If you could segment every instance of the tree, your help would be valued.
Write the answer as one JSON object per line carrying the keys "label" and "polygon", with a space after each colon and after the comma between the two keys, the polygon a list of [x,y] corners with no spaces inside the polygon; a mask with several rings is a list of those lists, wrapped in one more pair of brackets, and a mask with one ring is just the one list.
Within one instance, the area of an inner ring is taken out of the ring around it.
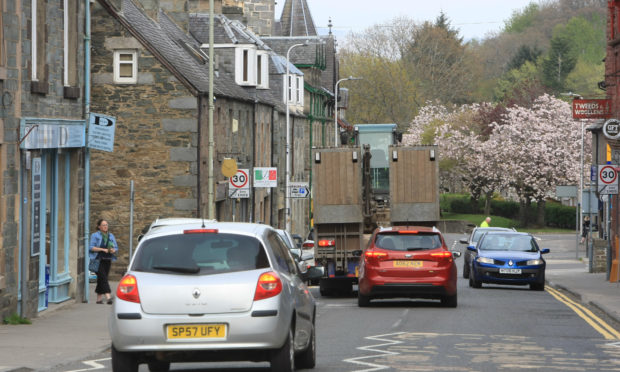
{"label": "tree", "polygon": [[559,33],[551,39],[551,46],[547,56],[544,60],[542,66],[542,79],[544,84],[555,93],[559,93],[565,90],[565,82],[568,75],[575,67],[577,60],[577,56],[571,40],[566,34]]}

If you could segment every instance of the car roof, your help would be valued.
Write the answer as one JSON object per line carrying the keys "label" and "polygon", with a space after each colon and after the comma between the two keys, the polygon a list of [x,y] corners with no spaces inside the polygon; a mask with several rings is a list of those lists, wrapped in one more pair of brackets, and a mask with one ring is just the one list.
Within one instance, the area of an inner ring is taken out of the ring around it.
{"label": "car roof", "polygon": [[144,235],[143,240],[149,238],[156,236],[161,236],[178,234],[182,234],[184,230],[201,229],[217,229],[219,233],[232,233],[257,236],[261,236],[268,230],[273,230],[270,226],[262,224],[239,222],[219,222],[212,220],[192,219],[183,223],[177,223],[158,225],[152,228]]}
{"label": "car roof", "polygon": [[497,227],[477,227],[473,230],[480,230],[497,231],[517,231],[513,228]]}
{"label": "car roof", "polygon": [[381,227],[377,228],[377,233],[382,233],[394,231],[394,232],[401,231],[415,231],[422,232],[439,233],[440,235],[440,231],[434,226],[433,227],[423,226],[399,226],[401,225],[397,226]]}

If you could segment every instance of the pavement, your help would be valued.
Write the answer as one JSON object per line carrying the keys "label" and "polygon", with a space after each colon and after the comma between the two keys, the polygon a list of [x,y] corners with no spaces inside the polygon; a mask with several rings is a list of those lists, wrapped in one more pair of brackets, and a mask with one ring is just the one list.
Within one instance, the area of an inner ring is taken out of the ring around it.
{"label": "pavement", "polygon": [[[60,304],[52,304],[32,320],[32,325],[0,325],[0,372],[14,372],[47,371],[64,364],[87,359],[108,350],[110,345],[107,323],[112,306],[95,303],[94,283],[91,283],[90,304],[70,300]],[[608,316],[620,323],[620,283],[611,283],[606,280],[606,273],[589,273],[585,247],[576,243],[575,235],[559,234],[542,234],[539,243],[542,248],[550,248],[551,252],[546,256],[547,262],[546,277],[548,285],[568,292],[585,304],[598,308]],[[114,290],[118,284],[114,282],[110,285]]]}

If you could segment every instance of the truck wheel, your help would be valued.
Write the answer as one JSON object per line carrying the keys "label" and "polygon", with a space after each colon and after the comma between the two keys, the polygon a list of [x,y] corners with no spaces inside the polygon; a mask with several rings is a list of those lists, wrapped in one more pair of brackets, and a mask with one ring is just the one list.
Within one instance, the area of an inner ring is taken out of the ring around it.
{"label": "truck wheel", "polygon": [[294,367],[294,342],[293,333],[292,329],[289,329],[288,334],[284,343],[280,349],[274,350],[271,356],[270,363],[272,371],[277,372],[293,372],[295,368]]}
{"label": "truck wheel", "polygon": [[313,319],[311,332],[310,341],[306,349],[300,354],[295,357],[295,367],[299,369],[311,369],[315,367],[316,363],[316,344],[315,323]]}
{"label": "truck wheel", "polygon": [[139,365],[137,356],[135,353],[123,352],[118,351],[113,344],[111,348],[112,370],[114,372],[138,372]]}
{"label": "truck wheel", "polygon": [[368,296],[362,295],[358,290],[358,307],[366,307],[370,306],[370,297]]}

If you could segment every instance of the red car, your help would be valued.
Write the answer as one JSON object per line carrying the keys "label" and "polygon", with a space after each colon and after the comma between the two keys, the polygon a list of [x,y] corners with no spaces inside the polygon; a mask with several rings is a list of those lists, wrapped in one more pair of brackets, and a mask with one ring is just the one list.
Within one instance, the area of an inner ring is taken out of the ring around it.
{"label": "red car", "polygon": [[405,297],[409,298],[440,299],[443,306],[450,307],[457,307],[457,269],[453,258],[460,257],[460,252],[453,252],[449,251],[440,231],[434,227],[406,226],[395,226],[386,228],[377,228],[373,233],[367,247],[363,252],[359,273],[358,306],[363,307],[369,305],[372,299]]}

